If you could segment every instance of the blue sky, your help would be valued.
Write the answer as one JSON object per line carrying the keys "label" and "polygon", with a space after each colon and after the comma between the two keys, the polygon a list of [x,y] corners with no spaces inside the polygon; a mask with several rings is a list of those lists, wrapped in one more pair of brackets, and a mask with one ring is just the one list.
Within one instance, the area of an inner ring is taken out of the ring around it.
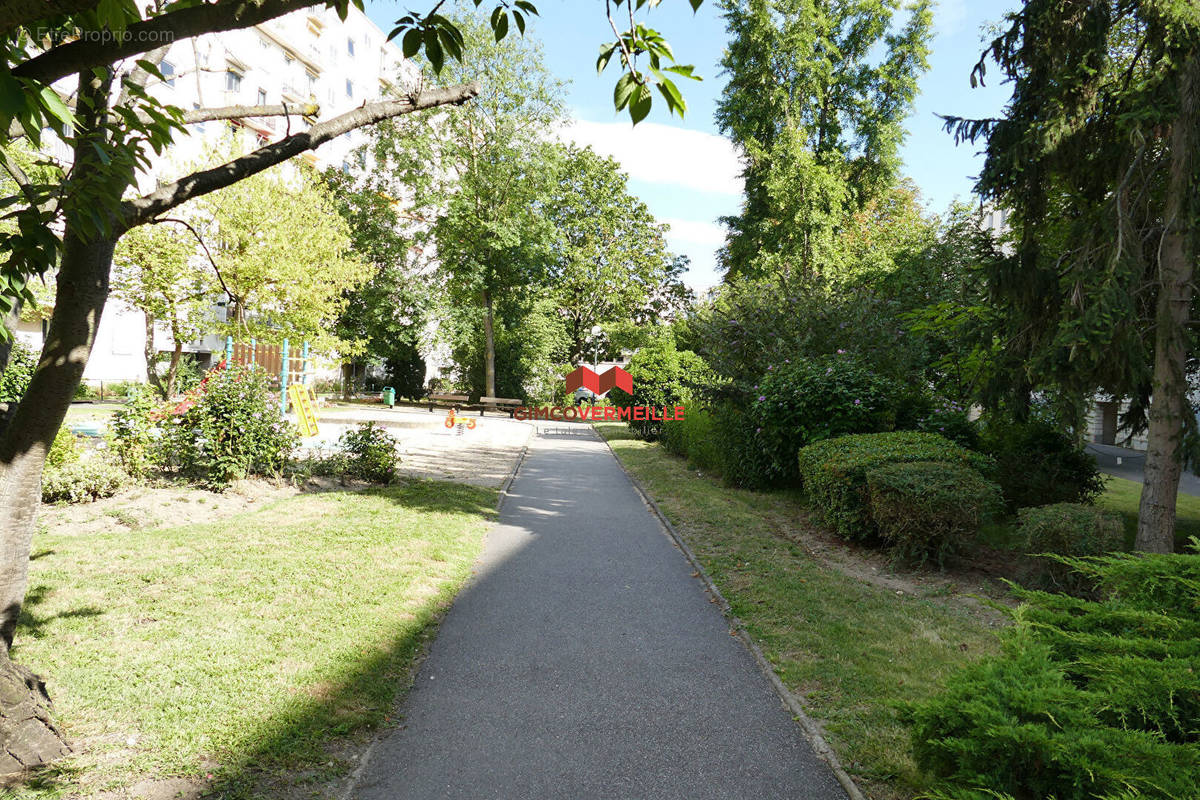
{"label": "blue sky", "polygon": [[[645,201],[657,218],[671,225],[671,247],[693,259],[687,282],[700,291],[720,281],[713,256],[724,239],[717,218],[737,212],[741,198],[737,159],[732,146],[718,134],[712,116],[724,82],[718,66],[727,37],[714,0],[708,0],[694,16],[685,0],[666,0],[648,15],[648,22],[667,37],[681,63],[694,63],[704,82],[681,81],[689,109],[684,119],[667,115],[665,104],[657,102],[649,119],[635,127],[612,109],[612,88],[617,76],[615,62],[603,76],[596,76],[594,65],[599,45],[612,38],[600,0],[538,0],[541,17],[526,33],[542,41],[549,70],[568,81],[568,102],[574,120],[561,134],[617,159],[630,176],[631,191]],[[1007,87],[997,84],[971,90],[968,77],[982,50],[983,28],[1017,5],[1016,0],[942,0],[936,11],[930,70],[921,80],[921,94],[907,123],[909,135],[904,148],[905,173],[914,179],[931,211],[942,211],[954,198],[968,199],[980,162],[974,146],[956,146],[936,115],[987,116],[998,114],[1008,96]],[[386,30],[402,11],[396,2],[367,2],[367,14]]]}

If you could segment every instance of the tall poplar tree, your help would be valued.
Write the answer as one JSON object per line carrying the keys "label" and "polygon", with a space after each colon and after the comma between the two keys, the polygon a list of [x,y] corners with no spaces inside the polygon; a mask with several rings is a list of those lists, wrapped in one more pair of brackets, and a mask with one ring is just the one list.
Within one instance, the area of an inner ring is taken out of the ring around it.
{"label": "tall poplar tree", "polygon": [[[722,64],[729,78],[715,114],[719,127],[741,150],[747,199],[739,215],[725,219],[729,231],[724,260],[729,276],[769,274],[781,270],[820,276],[834,247],[837,232],[847,215],[861,209],[890,188],[898,172],[904,120],[911,109],[919,78],[927,68],[932,19],[930,0],[917,0],[905,8],[901,0],[866,0],[849,4],[830,0],[723,0],[722,7],[731,40]],[[899,25],[898,12],[909,16]]]}

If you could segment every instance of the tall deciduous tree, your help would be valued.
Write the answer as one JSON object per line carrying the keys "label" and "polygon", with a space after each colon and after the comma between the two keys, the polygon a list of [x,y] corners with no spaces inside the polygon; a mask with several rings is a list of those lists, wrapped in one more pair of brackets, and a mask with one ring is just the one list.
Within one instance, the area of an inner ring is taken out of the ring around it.
{"label": "tall deciduous tree", "polygon": [[664,240],[665,227],[657,223],[644,203],[629,193],[627,179],[613,159],[599,156],[589,148],[565,147],[558,167],[558,177],[547,205],[547,217],[554,227],[555,241],[547,282],[558,300],[570,342],[568,360],[574,364],[584,356],[593,325],[630,322],[671,279],[672,260]]}
{"label": "tall deciduous tree", "polygon": [[[18,222],[14,230],[0,230],[0,319],[8,319],[19,304],[31,279],[59,269],[56,300],[39,366],[11,423],[0,440],[0,772],[16,771],[51,760],[64,750],[49,718],[44,687],[34,675],[10,662],[9,655],[27,583],[29,551],[44,461],[86,365],[108,294],[113,251],[120,236],[189,200],[230,185],[354,129],[421,110],[468,101],[479,91],[474,84],[419,90],[405,97],[370,103],[216,167],[191,174],[142,196],[133,196],[136,171],[147,163],[149,151],[161,152],[188,123],[319,111],[275,106],[181,109],[162,105],[144,90],[167,49],[161,42],[181,42],[204,34],[248,28],[311,6],[313,0],[169,0],[147,6],[101,0],[0,0],[0,128],[5,137],[0,166],[18,186],[18,194],[4,198]],[[660,68],[672,61],[657,33],[633,18],[638,5],[624,34],[618,33],[623,85],[634,87],[617,102],[636,118],[647,112],[651,86],[671,94]],[[425,14],[405,14],[390,35],[401,38],[407,57],[423,51],[437,72],[447,54],[461,56],[463,36],[437,3]],[[9,154],[11,139],[23,136],[36,146],[46,126],[54,129],[73,153],[70,166],[49,180],[32,179]],[[503,0],[494,6],[489,23],[497,40],[506,37],[511,23],[522,32],[535,4]],[[328,0],[344,18],[352,2],[361,9],[361,0]],[[66,103],[54,84],[74,77]],[[606,3],[609,23],[616,29],[612,11],[618,0]],[[106,35],[75,38],[78,29]],[[640,57],[653,69],[638,68]],[[682,109],[677,97],[669,106]]]}
{"label": "tall deciduous tree", "polygon": [[982,195],[1013,211],[1013,253],[992,263],[988,277],[989,298],[998,311],[995,336],[1006,344],[1009,370],[996,370],[1019,405],[1036,386],[1058,386],[1077,398],[1099,389],[1134,397],[1136,409],[1148,406],[1149,442],[1136,541],[1139,550],[1166,552],[1173,548],[1176,502],[1185,429],[1196,424],[1188,399],[1187,369],[1197,352],[1190,324],[1196,303],[1192,286],[1200,236],[1200,7],[1192,0],[1028,0],[1007,19],[1007,28],[992,42],[971,79],[983,79],[989,57],[1014,86],[1013,99],[1000,120],[948,120],[960,138],[986,141],[986,162],[977,187]]}
{"label": "tall deciduous tree", "polygon": [[[109,51],[86,56],[88,42],[71,42],[42,55],[69,60],[79,68],[75,111],[60,111],[72,124],[59,130],[74,152],[69,171],[61,182],[35,186],[5,158],[3,164],[22,188],[19,230],[9,235],[1,232],[8,258],[0,269],[9,311],[31,277],[58,268],[54,309],[37,369],[0,442],[0,773],[16,771],[59,757],[66,748],[50,720],[44,687],[40,679],[8,658],[27,585],[28,561],[45,457],[63,421],[90,354],[109,291],[112,260],[116,243],[123,234],[155,219],[183,203],[235,183],[356,128],[399,115],[468,100],[478,91],[475,85],[433,89],[409,97],[367,104],[210,169],[161,185],[147,195],[129,196],[148,150],[164,148],[182,121],[288,114],[283,107],[204,108],[186,112],[166,110],[147,98],[143,87],[166,49],[162,47],[134,66],[101,60]],[[180,36],[253,24],[260,19],[207,16],[216,3],[181,9],[178,13],[201,12],[203,26],[182,28]],[[13,60],[32,66],[41,56],[29,58],[21,47],[8,40],[10,60],[0,79],[10,82]],[[13,117],[4,112],[0,122],[6,131]],[[277,15],[289,9],[266,3]],[[42,19],[43,25],[59,24],[62,19]],[[61,237],[50,222],[61,220]]]}
{"label": "tall deciduous tree", "polygon": [[328,186],[306,165],[289,165],[290,169],[277,168],[257,174],[193,202],[191,212],[215,262],[221,289],[228,293],[227,325],[231,332],[264,340],[307,340],[320,350],[352,350],[356,343],[339,340],[335,324],[347,303],[346,294],[362,285],[370,276],[370,267],[352,253],[350,227],[338,212]]}
{"label": "tall deciduous tree", "polygon": [[423,389],[425,370],[420,351],[434,298],[430,283],[432,268],[416,240],[414,225],[419,221],[397,199],[373,188],[370,181],[331,167],[324,175],[340,214],[350,227],[351,245],[356,256],[370,265],[371,275],[367,282],[347,294],[347,304],[338,321],[338,334],[343,340],[361,343],[364,358],[383,360],[389,382],[401,397],[419,397]]}
{"label": "tall deciduous tree", "polygon": [[795,270],[820,277],[832,256],[837,232],[847,214],[860,210],[890,187],[897,174],[904,125],[927,62],[932,17],[929,0],[917,0],[906,11],[908,19],[895,27],[902,0],[871,0],[849,3],[826,0],[723,0],[722,6],[731,40],[722,63],[729,78],[715,114],[720,128],[741,149],[747,198],[740,214],[725,220],[730,230],[723,260],[729,275],[763,275],[774,271]]}
{"label": "tall deciduous tree", "polygon": [[[185,228],[176,228],[177,222],[136,228],[122,238],[114,255],[113,295],[131,308],[142,312],[145,320],[146,340],[144,350],[148,380],[166,400],[174,393],[175,382],[185,343],[198,337],[214,326],[213,307],[219,288],[207,266],[195,264],[198,248],[195,236]],[[163,326],[170,337],[172,348],[165,376],[159,376],[155,332],[157,324]]]}
{"label": "tall deciduous tree", "polygon": [[388,167],[375,188],[391,197],[411,196],[413,213],[429,221],[425,237],[441,265],[448,299],[475,308],[484,333],[484,392],[496,396],[496,305],[503,295],[522,285],[543,282],[550,257],[553,230],[543,211],[558,174],[558,149],[545,140],[550,129],[563,115],[561,85],[545,68],[539,47],[525,40],[493,41],[491,33],[481,26],[464,26],[466,49],[463,63],[447,64],[444,71],[451,79],[476,81],[484,87],[478,100],[458,113],[444,117],[434,126],[397,123],[378,128],[371,153],[374,161]]}

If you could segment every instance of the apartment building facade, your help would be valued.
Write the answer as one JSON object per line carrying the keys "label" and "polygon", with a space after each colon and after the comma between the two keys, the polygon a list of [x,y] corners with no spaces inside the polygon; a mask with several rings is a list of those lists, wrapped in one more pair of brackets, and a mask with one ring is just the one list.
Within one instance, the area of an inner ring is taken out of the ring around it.
{"label": "apartment building facade", "polygon": [[[316,6],[250,28],[208,35],[173,43],[160,65],[164,80],[152,79],[146,90],[163,102],[188,110],[202,107],[276,104],[319,105],[319,119],[327,119],[396,92],[407,93],[419,88],[420,72],[363,12],[351,6],[344,22],[333,9]],[[143,314],[110,299],[103,314],[92,355],[84,374],[84,382],[146,380],[145,348],[147,335]],[[177,135],[175,145],[152,162],[152,168],[138,177],[142,191],[153,189],[157,180],[200,158],[208,144],[227,135],[231,127],[244,131],[251,146],[269,143],[306,128],[317,120],[298,115],[286,117],[250,118],[233,122],[209,122],[188,126],[188,136]],[[318,168],[335,167],[352,170],[351,153],[366,141],[369,132],[359,129],[329,142],[301,157]],[[211,336],[185,344],[184,350],[204,362],[224,348],[223,339]],[[19,324],[16,335],[39,350],[44,334],[42,321],[29,321]],[[170,351],[174,346],[164,330],[154,331],[156,351]],[[50,139],[49,154],[65,163],[70,161],[69,150]],[[217,320],[223,320],[223,302],[214,309]]]}

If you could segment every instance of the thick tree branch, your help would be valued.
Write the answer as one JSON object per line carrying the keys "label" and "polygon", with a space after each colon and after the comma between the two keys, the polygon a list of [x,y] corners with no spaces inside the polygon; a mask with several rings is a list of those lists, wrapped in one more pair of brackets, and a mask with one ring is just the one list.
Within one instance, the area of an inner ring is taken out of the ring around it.
{"label": "thick tree branch", "polygon": [[12,75],[48,84],[63,77],[91,68],[109,64],[148,51],[162,44],[210,33],[246,28],[313,5],[312,0],[220,0],[214,3],[205,3],[167,13],[129,25],[121,37],[82,39],[57,46],[12,69]]}
{"label": "thick tree branch", "polygon": [[296,115],[310,117],[319,114],[320,106],[315,103],[285,104],[257,106],[232,106],[203,108],[185,111],[183,115],[183,123],[188,124],[219,120],[237,119],[255,117],[270,117]]}
{"label": "thick tree branch", "polygon": [[479,94],[478,84],[472,83],[425,91],[413,98],[382,101],[368,104],[254,151],[218,167],[194,173],[170,184],[164,185],[149,195],[122,202],[118,226],[120,233],[141,224],[189,200],[222,188],[269,168],[305,151],[313,149],[349,131],[398,116],[439,106],[464,103]]}

